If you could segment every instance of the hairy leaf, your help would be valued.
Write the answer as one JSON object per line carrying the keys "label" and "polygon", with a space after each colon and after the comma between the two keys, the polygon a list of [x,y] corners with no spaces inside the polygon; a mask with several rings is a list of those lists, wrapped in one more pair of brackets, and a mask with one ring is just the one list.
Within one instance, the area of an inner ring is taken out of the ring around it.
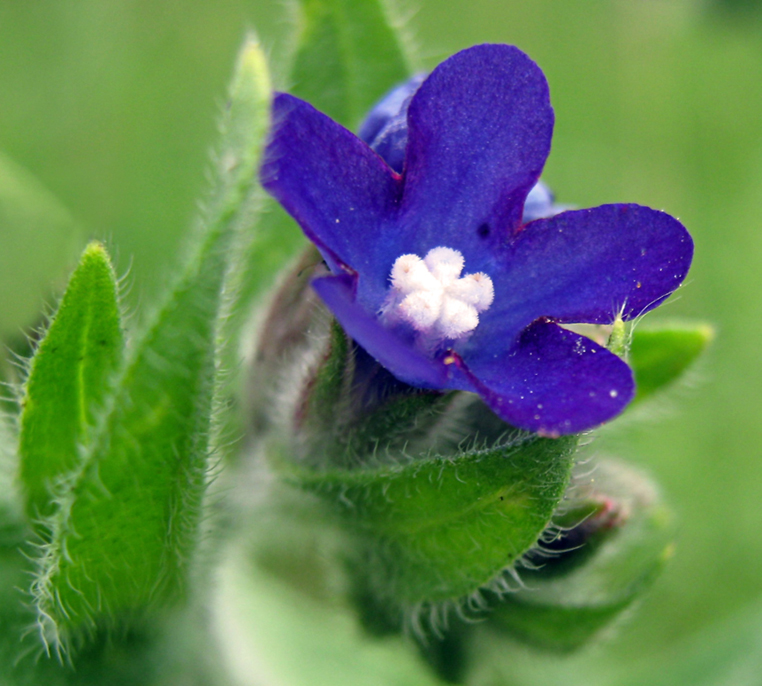
{"label": "hairy leaf", "polygon": [[710,344],[714,337],[714,331],[710,325],[684,325],[656,328],[638,328],[634,331],[631,344],[629,361],[634,370],[637,388],[637,392],[634,402],[639,402],[668,386],[679,378]]}
{"label": "hairy leaf", "polygon": [[238,230],[246,226],[262,141],[269,121],[270,90],[264,57],[256,41],[250,38],[242,49],[223,121],[223,138],[216,161],[214,186],[199,233],[197,246],[163,306],[135,345],[102,421],[54,517],[50,520],[51,542],[45,549],[34,589],[43,639],[57,643],[81,629],[143,613],[149,606],[164,605],[184,595],[198,539],[202,500],[208,478],[210,425],[215,383],[217,329],[223,298],[223,288]]}
{"label": "hairy leaf", "polygon": [[19,447],[21,481],[24,487],[27,513],[32,520],[51,515],[55,508],[54,489],[79,463],[79,449],[88,443],[97,412],[102,407],[112,376],[122,361],[124,344],[116,278],[106,249],[95,241],[88,246],[70,280],[54,319],[34,355],[24,394]]}
{"label": "hairy leaf", "polygon": [[568,484],[571,459],[578,438],[548,439],[533,436],[486,450],[476,450],[456,456],[423,459],[407,464],[373,469],[297,472],[291,466],[291,480],[300,487],[318,494],[367,547],[367,573],[369,589],[382,598],[404,607],[461,599],[490,583],[531,547],[546,527]]}

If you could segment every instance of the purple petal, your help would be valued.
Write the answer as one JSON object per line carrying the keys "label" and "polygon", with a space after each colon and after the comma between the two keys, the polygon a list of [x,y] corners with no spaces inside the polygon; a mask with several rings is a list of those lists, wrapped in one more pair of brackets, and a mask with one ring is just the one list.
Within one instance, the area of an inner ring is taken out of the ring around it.
{"label": "purple petal", "polygon": [[620,358],[585,337],[547,322],[537,322],[523,332],[516,345],[506,352],[489,360],[481,359],[477,364],[460,362],[451,387],[477,391],[494,412],[509,423],[520,428],[549,435],[578,433],[595,427],[619,414],[633,397],[634,383],[631,370]]}
{"label": "purple petal", "polygon": [[503,250],[493,272],[487,272],[493,279],[496,295],[492,307],[481,316],[482,321],[461,351],[471,365],[469,354],[488,357],[506,346],[506,337],[510,340],[532,322],[541,317],[564,323],[611,323],[620,312],[626,319],[632,319],[656,307],[681,284],[691,263],[693,248],[692,239],[680,222],[665,213],[638,205],[607,205],[585,210],[571,211],[527,224],[514,241]]}
{"label": "purple petal", "polygon": [[460,52],[437,67],[414,95],[408,111],[409,135],[405,173],[402,219],[399,224],[398,253],[419,252],[441,245],[459,249],[465,256],[467,268],[479,270],[488,252],[505,240],[520,222],[525,198],[538,179],[550,149],[553,121],[547,83],[541,70],[529,57],[515,47],[503,45],[481,45]]}
{"label": "purple petal", "polygon": [[384,367],[401,380],[409,384],[426,388],[441,389],[446,385],[446,369],[442,363],[431,359],[413,347],[412,341],[406,341],[398,334],[384,327],[373,312],[367,312],[365,308],[356,301],[355,294],[357,279],[355,275],[344,274],[318,278],[312,283],[314,289],[329,308],[347,333],[351,337]]}
{"label": "purple petal", "polygon": [[333,271],[340,271],[340,262],[364,274],[364,287],[369,288],[375,274],[375,288],[385,292],[390,266],[379,269],[374,250],[384,225],[389,222],[398,205],[401,189],[400,179],[375,153],[351,133],[305,102],[287,94],[277,94],[273,106],[273,131],[267,146],[261,176],[263,185],[298,222],[306,234],[320,249]]}

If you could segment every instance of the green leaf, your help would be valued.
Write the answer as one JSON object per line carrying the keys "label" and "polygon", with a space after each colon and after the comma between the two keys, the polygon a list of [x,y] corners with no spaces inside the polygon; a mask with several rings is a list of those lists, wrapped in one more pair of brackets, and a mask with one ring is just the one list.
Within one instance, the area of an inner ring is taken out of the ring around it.
{"label": "green leaf", "polygon": [[222,142],[217,156],[213,188],[192,256],[155,318],[133,348],[110,403],[76,473],[71,478],[58,510],[48,522],[51,532],[34,586],[42,638],[65,650],[67,638],[99,625],[144,615],[148,608],[167,605],[184,596],[198,542],[203,498],[209,475],[211,418],[215,385],[218,320],[223,307],[223,288],[231,259],[238,255],[236,236],[248,226],[261,145],[269,123],[270,90],[264,55],[255,39],[248,39],[240,54],[222,124]]}
{"label": "green leaf", "polygon": [[617,463],[600,462],[593,481],[572,499],[577,511],[594,510],[579,526],[586,530],[585,542],[575,541],[573,535],[567,536],[569,550],[558,557],[546,560],[546,568],[522,574],[528,587],[504,597],[491,616],[492,625],[508,631],[533,644],[559,651],[570,651],[586,643],[631,605],[651,584],[662,569],[672,550],[672,523],[669,513],[659,500],[650,483],[638,472]]}
{"label": "green leaf", "polygon": [[3,305],[0,315],[0,336],[16,335],[19,327],[30,325],[40,314],[45,296],[51,295],[51,284],[56,279],[63,280],[83,243],[82,233],[69,213],[47,188],[29,172],[0,152],[0,301]]}
{"label": "green leaf", "polygon": [[300,33],[291,76],[294,94],[306,100],[344,126],[354,130],[371,106],[391,87],[409,77],[410,69],[400,36],[390,22],[390,11],[384,0],[300,0]]}
{"label": "green leaf", "polygon": [[714,337],[714,330],[710,325],[702,324],[665,326],[660,328],[636,328],[632,337],[629,361],[635,373],[637,392],[634,402],[639,402],[665,388],[678,379],[709,345]]}
{"label": "green leaf", "polygon": [[317,493],[366,549],[368,589],[382,601],[390,600],[397,606],[407,607],[461,599],[493,581],[537,541],[565,492],[577,437],[549,439],[532,436],[485,450],[476,450],[453,457],[422,458],[411,463],[370,469],[303,471],[292,465],[282,465],[286,478],[299,487]]}
{"label": "green leaf", "polygon": [[118,299],[118,285],[108,254],[101,244],[93,242],[85,250],[71,278],[53,321],[35,353],[24,391],[19,447],[21,481],[24,486],[27,515],[33,520],[51,515],[55,509],[54,488],[78,465],[80,448],[88,443],[97,412],[103,405],[113,374],[122,361],[124,343]]}

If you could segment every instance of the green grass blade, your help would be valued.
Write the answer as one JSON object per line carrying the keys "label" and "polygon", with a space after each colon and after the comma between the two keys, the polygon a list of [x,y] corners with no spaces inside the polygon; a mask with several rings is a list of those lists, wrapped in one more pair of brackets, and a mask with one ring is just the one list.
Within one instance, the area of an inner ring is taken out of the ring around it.
{"label": "green grass blade", "polygon": [[103,404],[111,378],[122,360],[124,344],[119,306],[117,281],[106,250],[101,244],[94,242],[88,246],[71,278],[53,321],[34,355],[24,392],[19,446],[20,456],[20,475],[24,490],[27,515],[33,520],[51,515],[55,508],[53,490],[78,464],[80,448],[88,443],[97,411]]}
{"label": "green grass blade", "polygon": [[53,536],[43,555],[34,588],[43,640],[65,648],[67,637],[82,630],[144,614],[147,608],[166,605],[185,595],[198,538],[202,503],[209,472],[209,440],[216,373],[217,334],[225,283],[239,230],[244,227],[253,195],[260,150],[269,121],[270,89],[264,57],[257,42],[250,38],[241,51],[222,125],[222,143],[217,156],[213,190],[202,223],[197,249],[147,331],[135,345],[99,431],[50,524]]}
{"label": "green grass blade", "polygon": [[370,107],[391,87],[409,77],[410,69],[399,31],[392,26],[389,17],[389,9],[382,0],[299,0],[301,30],[292,71],[293,93],[305,99],[343,125],[354,130]]}

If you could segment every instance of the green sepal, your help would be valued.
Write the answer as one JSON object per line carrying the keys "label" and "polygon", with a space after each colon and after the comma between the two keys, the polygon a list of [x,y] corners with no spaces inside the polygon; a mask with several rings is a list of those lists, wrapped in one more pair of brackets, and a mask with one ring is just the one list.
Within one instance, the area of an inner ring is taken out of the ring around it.
{"label": "green sepal", "polygon": [[324,358],[317,368],[313,378],[309,381],[300,410],[302,423],[318,425],[314,428],[329,428],[336,424],[336,416],[340,406],[350,393],[355,357],[351,354],[352,342],[338,323],[332,319],[330,328],[328,349]]}
{"label": "green sepal", "polygon": [[658,328],[638,327],[633,331],[629,354],[629,362],[634,371],[637,390],[634,403],[641,402],[678,380],[714,339],[714,328],[705,324],[663,325]]}
{"label": "green sepal", "polygon": [[395,394],[385,399],[374,409],[363,416],[359,417],[347,428],[342,447],[348,461],[359,459],[387,461],[402,453],[413,455],[434,452],[437,435],[435,429],[453,403],[456,392],[444,393],[415,389],[414,391]]}
{"label": "green sepal", "polygon": [[[426,391],[402,384],[379,366],[370,377],[359,380],[355,374],[358,355],[365,356],[335,320],[331,320],[327,351],[306,383],[295,416],[295,430],[300,432],[305,451],[301,458],[314,465],[340,467],[355,466],[361,464],[388,462],[400,454],[433,453],[436,435],[432,435],[432,430],[451,404],[455,394]],[[379,380],[379,376],[388,378],[388,383]]]}
{"label": "green sepal", "polygon": [[[291,445],[290,458],[313,467],[345,467],[394,461],[401,454],[433,454],[444,441],[441,434],[451,441],[455,424],[461,429],[454,445],[448,445],[447,454],[458,450],[458,443],[470,438],[462,432],[462,410],[450,411],[455,393],[432,392],[412,387],[399,381],[375,362],[350,339],[309,285],[313,277],[326,271],[322,258],[311,243],[286,272],[274,294],[260,326],[260,334],[249,383],[250,408],[247,417],[256,434],[265,434],[273,419],[295,439]],[[441,421],[448,424],[449,431],[435,431]],[[506,425],[501,422],[500,435],[505,433]],[[481,413],[490,413],[482,404]]]}
{"label": "green sepal", "polygon": [[450,457],[419,458],[409,463],[373,468],[314,471],[299,468],[291,461],[276,464],[286,479],[298,487],[317,494],[338,519],[341,526],[356,536],[367,586],[380,602],[390,601],[399,609],[461,599],[489,584],[522,556],[535,542],[547,525],[566,489],[577,437],[550,439],[528,436],[484,450],[475,450]]}
{"label": "green sepal", "polygon": [[390,88],[408,77],[410,70],[400,35],[390,22],[389,9],[383,0],[299,0],[299,35],[291,76],[294,94],[306,100],[336,121],[351,129],[355,128],[372,105]]}
{"label": "green sepal", "polygon": [[613,353],[623,358],[627,356],[629,341],[629,327],[619,315],[611,326],[611,331],[606,346]]}
{"label": "green sepal", "polygon": [[222,142],[217,157],[212,190],[192,254],[164,303],[135,345],[77,471],[69,478],[55,514],[45,522],[50,531],[50,542],[43,546],[38,573],[33,585],[42,639],[58,650],[67,648],[70,639],[102,625],[121,624],[144,616],[148,609],[167,606],[186,594],[200,537],[203,498],[209,477],[211,419],[216,378],[218,321],[223,308],[223,288],[235,250],[236,233],[248,227],[250,201],[254,194],[259,156],[269,121],[271,93],[264,56],[256,40],[248,39],[240,54],[222,124]]}
{"label": "green sepal", "polygon": [[307,345],[308,334],[315,322],[318,297],[310,285],[316,266],[322,264],[322,258],[313,244],[308,243],[306,247],[280,276],[279,283],[270,299],[268,309],[260,324],[257,336],[252,336],[255,352],[246,384],[245,394],[247,402],[245,420],[254,435],[263,435],[273,420],[272,405],[277,401],[284,365],[298,357]]}
{"label": "green sepal", "polygon": [[[587,526],[592,532],[583,543],[570,539],[569,545],[578,547],[546,559],[547,569],[521,572],[527,587],[505,596],[497,604],[489,620],[493,627],[507,631],[532,644],[551,650],[566,652],[576,649],[588,642],[632,604],[653,582],[672,553],[672,518],[650,484],[641,474],[618,463],[601,462],[595,472],[594,481],[584,488],[578,486],[572,501],[579,514],[587,508],[592,514],[578,526]],[[596,527],[595,517],[600,518]]]}
{"label": "green sepal", "polygon": [[117,282],[108,254],[100,243],[93,242],[85,249],[78,266],[72,275],[54,318],[32,359],[29,376],[25,384],[20,425],[20,475],[24,490],[26,510],[31,521],[50,516],[55,510],[55,488],[79,464],[81,448],[88,444],[93,425],[107,395],[112,376],[122,361],[124,346]]}

